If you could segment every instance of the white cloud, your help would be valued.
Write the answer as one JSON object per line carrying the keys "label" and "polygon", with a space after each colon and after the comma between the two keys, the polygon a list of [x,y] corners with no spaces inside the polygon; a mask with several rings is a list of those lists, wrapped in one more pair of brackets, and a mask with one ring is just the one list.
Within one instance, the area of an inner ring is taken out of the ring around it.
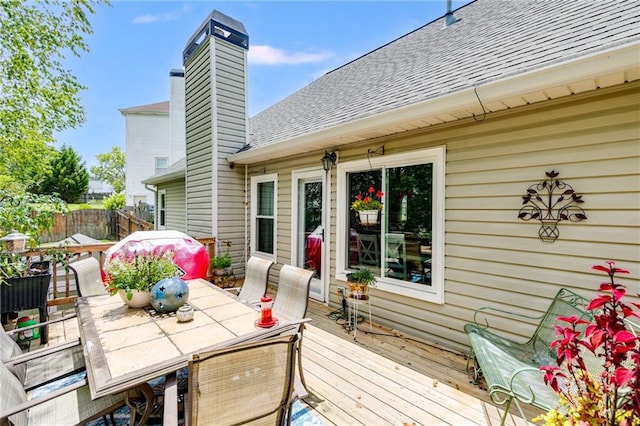
{"label": "white cloud", "polygon": [[[135,24],[148,24],[160,22],[167,22],[177,20],[180,18],[180,13],[176,12],[168,12],[170,13],[158,14],[154,15],[150,14],[136,16],[132,22]],[[185,10],[183,7],[183,12],[188,13],[189,10]]]}
{"label": "white cloud", "polygon": [[147,24],[157,22],[159,19],[157,15],[139,15],[141,16],[136,16],[133,20],[134,25],[135,24]]}
{"label": "white cloud", "polygon": [[298,52],[287,52],[284,50],[265,45],[255,45],[250,47],[248,54],[248,62],[252,64],[275,65],[295,65],[300,64],[322,62],[334,56],[331,52],[326,51],[318,53]]}

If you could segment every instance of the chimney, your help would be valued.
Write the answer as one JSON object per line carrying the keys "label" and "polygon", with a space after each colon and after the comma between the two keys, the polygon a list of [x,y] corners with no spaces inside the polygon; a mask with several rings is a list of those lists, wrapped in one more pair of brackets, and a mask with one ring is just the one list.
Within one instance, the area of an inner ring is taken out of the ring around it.
{"label": "chimney", "polygon": [[170,76],[170,109],[169,113],[170,125],[170,139],[171,143],[170,164],[185,157],[185,93],[184,70],[180,69],[172,69],[169,74]]}
{"label": "chimney", "polygon": [[446,3],[447,11],[445,15],[444,16],[443,24],[443,28],[446,28],[452,25],[458,21],[458,19],[453,15],[452,8],[452,0],[447,0]]}

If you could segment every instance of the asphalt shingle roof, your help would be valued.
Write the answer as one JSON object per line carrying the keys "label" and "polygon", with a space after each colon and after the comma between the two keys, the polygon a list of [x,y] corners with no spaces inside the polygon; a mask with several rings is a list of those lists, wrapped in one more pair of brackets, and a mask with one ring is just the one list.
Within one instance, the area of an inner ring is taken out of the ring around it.
{"label": "asphalt shingle roof", "polygon": [[242,150],[264,146],[459,91],[561,63],[623,45],[637,43],[640,39],[640,0],[478,0],[454,11],[454,15],[460,21],[444,29],[441,18],[426,25],[326,74],[278,103],[251,118],[249,145]]}

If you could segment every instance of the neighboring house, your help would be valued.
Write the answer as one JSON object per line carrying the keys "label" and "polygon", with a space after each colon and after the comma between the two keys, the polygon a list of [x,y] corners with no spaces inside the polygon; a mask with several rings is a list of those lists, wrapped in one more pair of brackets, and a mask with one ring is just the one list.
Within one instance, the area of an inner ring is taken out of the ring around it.
{"label": "neighboring house", "polygon": [[89,177],[89,185],[88,194],[109,194],[113,192],[113,188],[109,184],[98,179],[94,177]]}
{"label": "neighboring house", "polygon": [[184,111],[184,72],[180,70],[170,70],[170,101],[120,109],[121,114],[126,117],[126,187],[125,192],[127,205],[132,206],[142,202],[153,205],[155,201],[155,192],[143,184],[142,180],[152,175],[163,171],[172,164],[185,156]]}
{"label": "neighboring house", "polygon": [[[478,0],[448,14],[449,26],[440,18],[330,72],[246,122],[246,67],[247,33],[242,24],[215,11],[188,41],[184,54],[186,89],[186,169],[147,179],[176,204],[166,203],[166,223],[174,219],[188,234],[234,240],[234,261],[240,265],[251,255],[318,270],[312,288],[313,297],[339,308],[347,272],[368,265],[380,277],[371,299],[374,321],[457,350],[466,350],[468,342],[463,330],[476,308],[487,305],[534,315],[542,313],[560,286],[590,296],[601,280],[588,267],[612,258],[632,274],[620,277],[634,295],[640,287],[640,10],[637,1],[510,1]],[[586,220],[559,222],[557,239],[539,237],[541,222],[518,218],[527,189],[546,179],[553,170],[580,195]],[[384,192],[381,220],[376,226],[362,226],[349,206],[356,195],[371,186]],[[496,318],[492,325],[515,338],[531,334],[533,324]],[[320,158],[335,152],[337,164],[325,173]],[[271,278],[276,286],[277,266]]]}

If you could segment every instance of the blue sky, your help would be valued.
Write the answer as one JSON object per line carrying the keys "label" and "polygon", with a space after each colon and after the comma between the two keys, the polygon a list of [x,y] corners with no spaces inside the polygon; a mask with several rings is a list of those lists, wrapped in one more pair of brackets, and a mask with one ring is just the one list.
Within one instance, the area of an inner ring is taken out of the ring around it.
{"label": "blue sky", "polygon": [[[65,131],[57,135],[58,143],[72,146],[88,167],[96,164],[95,155],[109,151],[114,146],[125,147],[125,119],[117,109],[169,100],[169,70],[182,67],[182,52],[187,41],[214,8],[243,23],[249,35],[248,96],[251,117],[308,84],[323,74],[379,47],[443,15],[446,11],[446,0],[396,1],[132,1],[112,1],[111,6],[99,5],[91,19],[94,33],[87,37],[90,51],[79,58],[69,58],[67,64],[88,89],[82,93],[82,102],[86,112],[86,123],[80,128]],[[466,4],[469,0],[452,1],[454,9]]]}

